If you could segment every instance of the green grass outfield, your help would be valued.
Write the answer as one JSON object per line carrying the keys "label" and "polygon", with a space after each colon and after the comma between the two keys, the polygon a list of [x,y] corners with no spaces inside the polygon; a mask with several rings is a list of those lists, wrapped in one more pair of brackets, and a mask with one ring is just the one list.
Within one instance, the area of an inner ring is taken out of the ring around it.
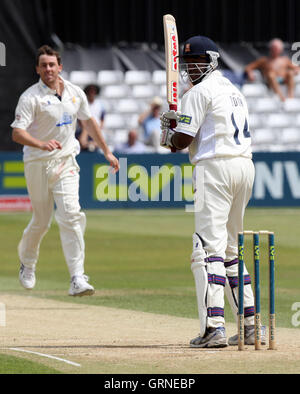
{"label": "green grass outfield", "polygon": [[50,374],[60,374],[61,372],[54,369],[35,362],[18,357],[3,355],[0,354],[0,374],[45,374],[49,375]]}
{"label": "green grass outfield", "polygon": [[[192,245],[193,215],[180,210],[115,210],[111,211],[87,211],[86,252],[86,271],[97,291],[96,296],[77,299],[68,297],[69,277],[60,242],[58,227],[55,221],[43,241],[40,252],[40,258],[37,270],[37,285],[31,296],[45,297],[70,302],[76,302],[166,314],[184,317],[197,318],[197,312],[193,278],[190,268],[190,257]],[[261,230],[265,229],[275,231],[276,259],[276,324],[282,327],[292,327],[292,304],[300,301],[299,275],[300,271],[300,209],[255,209],[251,208],[246,211],[245,229]],[[0,292],[19,294],[25,294],[18,281],[18,265],[17,246],[23,231],[30,219],[31,214],[21,214],[1,214],[0,220],[1,267],[0,272]],[[268,305],[267,256],[263,250],[266,245],[265,240],[261,247],[262,255],[266,258],[262,262],[261,276],[262,310],[265,319]],[[251,244],[247,241],[249,271],[252,272]],[[227,304],[225,314],[226,320],[233,322],[233,317]]]}

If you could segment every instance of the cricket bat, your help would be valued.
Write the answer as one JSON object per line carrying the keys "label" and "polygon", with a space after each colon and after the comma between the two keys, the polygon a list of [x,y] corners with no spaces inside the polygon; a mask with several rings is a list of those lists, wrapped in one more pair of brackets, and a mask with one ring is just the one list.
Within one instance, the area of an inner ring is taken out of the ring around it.
{"label": "cricket bat", "polygon": [[[170,111],[171,110],[177,111],[178,105],[179,79],[179,63],[178,59],[179,51],[179,46],[177,30],[175,18],[172,15],[168,14],[163,16],[164,36],[165,45],[166,67],[167,96]],[[174,121],[175,125],[176,128],[176,121]]]}

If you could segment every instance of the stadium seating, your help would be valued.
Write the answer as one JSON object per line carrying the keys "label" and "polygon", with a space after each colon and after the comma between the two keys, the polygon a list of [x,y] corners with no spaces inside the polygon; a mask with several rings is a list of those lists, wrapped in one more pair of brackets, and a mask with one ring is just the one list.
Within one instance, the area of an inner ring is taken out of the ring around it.
{"label": "stadium seating", "polygon": [[[69,73],[70,81],[83,87],[90,83],[97,83],[102,87],[101,94],[107,113],[105,120],[105,129],[109,136],[113,135],[114,145],[126,140],[129,129],[134,128],[139,128],[138,118],[141,113],[148,109],[152,98],[159,95],[164,101],[163,111],[167,109],[166,92],[166,74],[164,69],[158,69],[151,72],[146,70],[132,70],[125,72],[118,70],[101,70],[97,73],[90,71],[73,71]],[[253,151],[271,151],[300,150],[300,77],[295,79],[296,85],[294,99],[289,99],[283,104],[275,94],[270,91],[264,83],[259,73],[256,73],[256,80],[252,83],[246,83],[240,88],[247,101],[249,112],[249,119]],[[186,91],[187,87],[180,80],[180,96]],[[65,78],[69,75],[65,74]]]}
{"label": "stadium seating", "polygon": [[279,100],[270,97],[266,97],[264,98],[259,98],[255,100],[255,104],[251,106],[251,110],[255,111],[257,113],[270,113],[275,112],[275,113],[279,110],[280,106]]}
{"label": "stadium seating", "polygon": [[125,83],[128,85],[140,85],[138,84],[145,85],[151,83],[152,77],[151,73],[148,71],[132,70],[125,72]]}
{"label": "stadium seating", "polygon": [[253,130],[251,134],[253,141],[253,143],[258,145],[263,144],[273,144],[276,139],[277,135],[273,130],[266,128],[260,128]]}
{"label": "stadium seating", "polygon": [[167,95],[167,92],[166,85],[161,85],[159,89],[158,95],[163,99],[166,99]]}
{"label": "stadium seating", "polygon": [[245,83],[242,88],[242,92],[245,96],[246,98],[251,97],[255,97],[260,98],[266,96],[267,96],[267,89],[265,85],[261,83],[256,83],[250,84],[252,83]]}
{"label": "stadium seating", "polygon": [[120,129],[116,131],[114,135],[114,146],[124,143],[128,140],[128,131],[125,129]]}
{"label": "stadium seating", "polygon": [[124,74],[122,71],[118,70],[101,70],[103,71],[99,71],[98,75],[97,82],[100,86],[112,85],[116,85],[123,84],[124,80]]}
{"label": "stadium seating", "polygon": [[81,87],[84,87],[89,84],[97,83],[97,76],[96,72],[90,71],[72,71],[70,74],[70,82],[71,82]]}
{"label": "stadium seating", "polygon": [[154,70],[152,76],[152,81],[154,85],[165,85],[166,83],[166,74],[165,70]]}
{"label": "stadium seating", "polygon": [[297,84],[295,88],[295,95],[296,97],[300,97],[300,82],[298,83]]}
{"label": "stadium seating", "polygon": [[299,128],[300,131],[300,115],[296,115],[295,121],[294,124],[295,127]]}
{"label": "stadium seating", "polygon": [[123,98],[128,97],[129,91],[129,90],[128,86],[124,85],[108,85],[104,87],[101,93],[101,96],[105,99],[119,99]]}
{"label": "stadium seating", "polygon": [[284,110],[287,112],[299,112],[300,110],[300,99],[298,98],[294,98],[296,99],[288,99],[284,104]]}
{"label": "stadium seating", "polygon": [[273,113],[269,115],[268,114],[266,124],[271,128],[282,128],[289,127],[293,125],[294,117],[290,116],[289,114],[283,113]]}
{"label": "stadium seating", "polygon": [[111,130],[123,129],[127,127],[126,121],[122,115],[117,113],[107,113],[105,119],[105,128]]}
{"label": "stadium seating", "polygon": [[137,100],[132,99],[128,98],[129,99],[122,99],[117,102],[115,108],[117,109],[115,110],[119,112],[122,114],[135,113],[139,113],[142,109]]}
{"label": "stadium seating", "polygon": [[299,146],[300,142],[300,129],[294,128],[285,128],[287,129],[283,129],[281,134],[280,137],[281,143],[284,145],[293,144],[291,145],[298,144]]}
{"label": "stadium seating", "polygon": [[255,129],[263,127],[265,122],[265,116],[261,114],[250,113],[249,116],[250,129],[252,130],[253,128]]}
{"label": "stadium seating", "polygon": [[148,84],[150,85],[136,85],[132,87],[132,97],[134,97],[136,99],[149,99],[153,98],[156,94],[157,92],[155,88],[152,84]]}
{"label": "stadium seating", "polygon": [[126,122],[128,130],[131,129],[137,129],[139,125],[138,126],[138,122],[139,114],[130,114],[132,115],[128,115],[126,119]]}

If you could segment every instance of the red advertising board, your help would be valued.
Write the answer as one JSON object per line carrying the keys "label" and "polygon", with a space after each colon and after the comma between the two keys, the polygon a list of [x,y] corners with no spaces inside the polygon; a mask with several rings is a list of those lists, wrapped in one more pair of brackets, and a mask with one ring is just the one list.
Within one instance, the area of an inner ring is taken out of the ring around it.
{"label": "red advertising board", "polygon": [[5,195],[7,196],[0,196],[0,212],[24,212],[31,211],[32,209],[30,198],[27,196],[11,196]]}

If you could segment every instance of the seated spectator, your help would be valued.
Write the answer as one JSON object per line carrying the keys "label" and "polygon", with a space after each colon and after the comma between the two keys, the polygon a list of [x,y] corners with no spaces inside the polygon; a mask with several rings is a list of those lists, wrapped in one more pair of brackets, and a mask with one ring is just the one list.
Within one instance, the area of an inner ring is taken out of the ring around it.
{"label": "seated spectator", "polygon": [[274,91],[279,97],[281,101],[285,101],[286,98],[280,86],[281,85],[287,85],[287,98],[294,98],[294,75],[299,73],[300,68],[292,63],[292,61],[286,56],[282,54],[284,49],[283,43],[280,39],[276,38],[269,42],[269,56],[262,57],[247,65],[245,71],[247,76],[250,81],[255,81],[255,76],[252,70],[258,69],[262,74],[268,87]]}
{"label": "seated spectator", "polygon": [[[100,93],[100,87],[92,84],[85,87],[84,91],[87,97],[90,109],[93,117],[95,118],[99,125],[102,131],[104,123],[105,117],[105,108],[102,101],[99,97]],[[79,122],[80,129],[76,137],[78,138],[81,148],[81,150],[86,151],[94,151],[99,148],[96,143],[92,139],[84,128],[81,128],[80,120]]]}
{"label": "seated spectator", "polygon": [[116,146],[114,150],[114,152],[116,152],[122,154],[137,154],[149,152],[149,148],[146,147],[142,142],[138,141],[138,135],[137,130],[133,129],[129,131],[128,136],[128,141],[125,143]]}
{"label": "seated spectator", "polygon": [[149,110],[141,114],[138,120],[139,125],[143,128],[143,140],[146,145],[153,147],[155,151],[160,151],[160,117],[163,103],[161,97],[153,97],[155,98],[151,101]]}

